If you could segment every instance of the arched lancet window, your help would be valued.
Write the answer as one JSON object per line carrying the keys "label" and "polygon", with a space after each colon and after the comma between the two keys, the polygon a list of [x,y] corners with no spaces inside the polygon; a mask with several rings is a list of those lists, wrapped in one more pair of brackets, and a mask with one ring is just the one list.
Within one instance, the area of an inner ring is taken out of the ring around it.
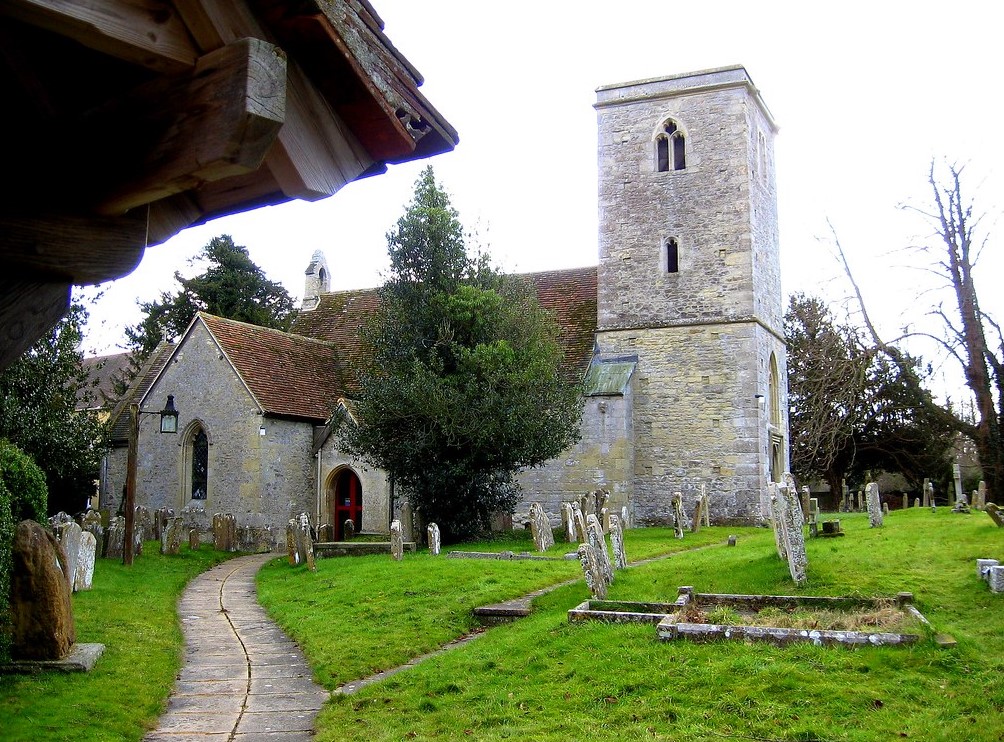
{"label": "arched lancet window", "polygon": [[656,149],[657,171],[662,172],[685,170],[686,166],[686,148],[685,135],[674,120],[667,120],[656,137]]}
{"label": "arched lancet window", "polygon": [[664,241],[663,246],[663,250],[664,258],[663,263],[666,273],[679,273],[679,244],[677,238],[671,237]]}
{"label": "arched lancet window", "polygon": [[190,425],[184,436],[184,488],[182,494],[183,503],[189,500],[207,501],[209,492],[209,436],[202,424],[197,421]]}
{"label": "arched lancet window", "polygon": [[785,444],[783,431],[781,427],[781,417],[779,375],[776,356],[771,352],[769,367],[768,395],[767,399],[769,406],[769,424],[768,431],[770,451],[769,470],[770,481],[780,482],[785,469]]}

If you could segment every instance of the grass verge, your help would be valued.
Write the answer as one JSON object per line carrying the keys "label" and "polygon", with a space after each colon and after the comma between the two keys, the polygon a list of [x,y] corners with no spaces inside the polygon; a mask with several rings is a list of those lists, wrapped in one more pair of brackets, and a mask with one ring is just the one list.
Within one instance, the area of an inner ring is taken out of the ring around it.
{"label": "grass verge", "polygon": [[0,738],[6,741],[63,740],[85,741],[138,740],[153,726],[164,707],[181,662],[183,641],[177,617],[176,603],[189,579],[233,555],[207,550],[192,552],[185,549],[177,556],[160,556],[158,542],[149,542],[131,568],[124,567],[118,560],[96,559],[92,591],[75,593],[73,602],[78,641],[105,643],[105,652],[92,672],[70,674],[46,673],[33,676],[0,676]]}

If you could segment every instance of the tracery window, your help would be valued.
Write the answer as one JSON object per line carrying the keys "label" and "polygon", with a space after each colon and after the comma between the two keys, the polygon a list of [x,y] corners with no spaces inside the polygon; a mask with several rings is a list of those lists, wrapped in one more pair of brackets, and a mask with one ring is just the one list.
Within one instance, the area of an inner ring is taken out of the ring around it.
{"label": "tracery window", "polygon": [[686,148],[685,135],[676,122],[671,119],[663,124],[662,129],[656,136],[656,151],[657,169],[660,172],[678,171],[686,169]]}

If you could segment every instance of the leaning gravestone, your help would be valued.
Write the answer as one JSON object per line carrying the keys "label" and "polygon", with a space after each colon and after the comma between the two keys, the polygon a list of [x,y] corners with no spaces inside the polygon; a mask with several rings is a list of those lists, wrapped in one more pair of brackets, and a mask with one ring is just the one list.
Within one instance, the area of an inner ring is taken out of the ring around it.
{"label": "leaning gravestone", "polygon": [[677,539],[684,539],[685,517],[682,504],[682,493],[676,492],[672,499],[672,509],[674,520],[674,534]]}
{"label": "leaning gravestone", "polygon": [[66,574],[72,591],[75,591],[76,568],[80,550],[82,531],[76,522],[72,521],[63,522],[55,527],[55,535],[61,547],[66,558]]}
{"label": "leaning gravestone", "polygon": [[798,496],[782,483],[777,488],[777,512],[785,545],[790,574],[794,582],[799,586],[806,581],[807,559],[805,550],[803,526],[804,521]]}
{"label": "leaning gravestone", "polygon": [[1004,515],[996,504],[991,502],[992,503],[987,503],[985,509],[987,513],[998,527],[1004,527]]}
{"label": "leaning gravestone", "polygon": [[611,545],[614,556],[614,566],[617,570],[626,568],[628,564],[624,547],[624,537],[623,526],[620,518],[616,515],[610,515],[610,535]]}
{"label": "leaning gravestone", "polygon": [[91,532],[83,531],[81,535],[79,552],[76,564],[74,580],[74,591],[86,591],[92,589],[93,573],[96,555],[97,541]]}
{"label": "leaning gravestone", "polygon": [[866,485],[867,499],[867,506],[869,517],[870,527],[875,528],[883,526],[883,513],[880,498],[879,488],[877,482],[871,482]]}
{"label": "leaning gravestone", "polygon": [[107,543],[104,556],[110,558],[122,558],[123,554],[125,530],[124,523],[124,517],[117,516],[110,519],[109,525],[107,531]]}
{"label": "leaning gravestone", "polygon": [[607,582],[602,574],[594,548],[588,543],[580,543],[577,552],[584,574],[585,580],[591,596],[595,599],[602,600],[606,599],[607,593]]}
{"label": "leaning gravestone", "polygon": [[403,542],[402,525],[399,520],[393,520],[390,527],[391,547],[391,555],[395,561],[401,561],[403,558]]}
{"label": "leaning gravestone", "polygon": [[587,518],[587,528],[589,544],[593,547],[594,553],[602,575],[608,584],[612,584],[614,577],[614,572],[606,546],[605,537],[603,533],[602,528],[596,515],[590,514]]}
{"label": "leaning gravestone", "polygon": [[437,523],[432,522],[427,527],[427,535],[430,554],[435,555],[439,555],[441,550],[441,537],[440,530]]}
{"label": "leaning gravestone", "polygon": [[180,552],[180,548],[183,536],[183,519],[179,517],[171,517],[162,525],[160,550],[162,554],[169,555],[178,555]]}
{"label": "leaning gravestone", "polygon": [[579,503],[573,501],[572,505],[574,520],[576,535],[577,540],[581,543],[588,542],[588,537],[585,517],[582,509]]}
{"label": "leaning gravestone", "polygon": [[68,653],[76,639],[72,608],[70,583],[65,555],[55,537],[39,524],[32,521],[22,521],[16,528],[12,551],[12,570],[9,613],[12,632],[11,654],[15,659],[44,660],[61,659]]}
{"label": "leaning gravestone", "polygon": [[699,532],[704,520],[704,509],[706,505],[704,498],[700,496],[696,498],[693,518],[691,522],[691,532],[695,533]]}
{"label": "leaning gravestone", "polygon": [[564,528],[566,542],[573,543],[577,541],[576,536],[576,529],[573,510],[571,502],[564,502],[561,504],[562,520]]}
{"label": "leaning gravestone", "polygon": [[550,523],[542,507],[539,503],[535,502],[530,505],[529,512],[531,529],[535,550],[539,552],[546,551],[554,545],[553,534],[551,530]]}

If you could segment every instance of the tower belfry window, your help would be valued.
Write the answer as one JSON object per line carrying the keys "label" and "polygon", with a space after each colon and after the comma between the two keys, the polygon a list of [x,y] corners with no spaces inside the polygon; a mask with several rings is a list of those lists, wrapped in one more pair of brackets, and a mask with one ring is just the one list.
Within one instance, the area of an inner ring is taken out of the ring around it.
{"label": "tower belfry window", "polygon": [[674,236],[664,241],[664,265],[667,273],[679,273],[679,247],[677,239]]}
{"label": "tower belfry window", "polygon": [[686,145],[684,133],[680,130],[676,122],[669,120],[663,126],[656,138],[656,148],[657,170],[663,172],[684,170],[686,166]]}

